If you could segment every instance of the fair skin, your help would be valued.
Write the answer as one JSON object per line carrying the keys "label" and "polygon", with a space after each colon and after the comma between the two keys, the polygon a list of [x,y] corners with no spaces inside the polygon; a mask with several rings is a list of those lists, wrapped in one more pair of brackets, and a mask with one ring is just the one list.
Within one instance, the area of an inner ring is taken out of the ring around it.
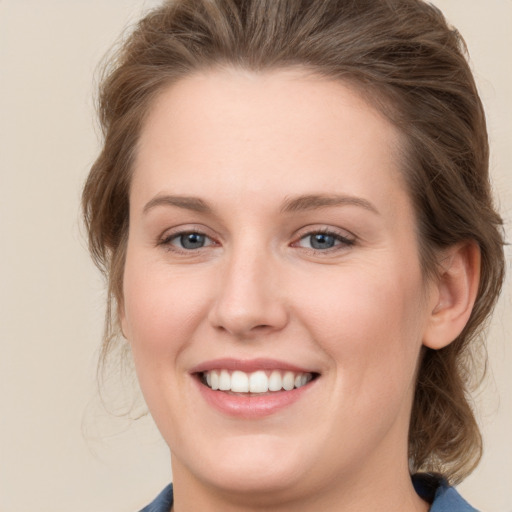
{"label": "fair skin", "polygon": [[[278,511],[426,511],[429,506],[414,493],[407,465],[407,435],[417,364],[422,345],[439,348],[453,340],[468,319],[477,281],[478,253],[470,243],[447,251],[439,281],[427,284],[420,268],[413,210],[400,173],[400,136],[390,123],[346,85],[294,70],[253,73],[225,69],[194,74],[165,89],[157,98],[141,132],[130,195],[130,222],[121,313],[122,330],[131,344],[139,380],[151,414],[171,450],[176,512],[273,510]],[[267,391],[214,390],[206,383],[223,370],[230,378],[237,369],[247,375],[291,372],[301,385],[295,390]]]}

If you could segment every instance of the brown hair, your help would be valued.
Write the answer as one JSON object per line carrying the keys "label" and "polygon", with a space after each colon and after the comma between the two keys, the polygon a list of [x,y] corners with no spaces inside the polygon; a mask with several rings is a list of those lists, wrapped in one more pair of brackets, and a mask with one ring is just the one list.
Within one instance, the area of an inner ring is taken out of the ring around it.
{"label": "brown hair", "polygon": [[473,239],[481,249],[481,279],[477,300],[467,326],[453,343],[438,351],[425,348],[419,369],[409,434],[409,454],[412,473],[420,470],[444,473],[453,483],[462,480],[476,465],[481,455],[481,438],[467,395],[474,371],[471,349],[500,292],[504,275],[504,257],[500,217],[493,208],[488,173],[488,145],[484,113],[465,55],[465,46],[457,31],[449,27],[439,10],[420,0],[178,0],[165,3],[142,19],[124,42],[107,70],[100,90],[99,111],[105,145],[91,170],[83,192],[83,207],[92,257],[108,278],[108,307],[102,358],[103,362],[120,335],[116,308],[122,304],[122,282],[129,218],[129,193],[131,169],[141,127],[155,96],[173,82],[194,71],[226,65],[259,71],[294,66],[304,67],[320,75],[351,82],[377,108],[381,110],[405,135],[404,173],[416,211],[422,265],[426,276],[436,275],[436,249]]}

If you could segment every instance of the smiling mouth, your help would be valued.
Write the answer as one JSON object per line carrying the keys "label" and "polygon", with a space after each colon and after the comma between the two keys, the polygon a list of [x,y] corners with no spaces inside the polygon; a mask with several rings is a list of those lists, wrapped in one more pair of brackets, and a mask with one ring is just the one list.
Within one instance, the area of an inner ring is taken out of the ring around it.
{"label": "smiling mouth", "polygon": [[215,391],[221,391],[229,393],[257,394],[259,395],[278,392],[287,391],[303,387],[313,380],[318,377],[318,374],[307,372],[298,372],[278,370],[260,370],[248,373],[240,370],[231,371],[226,369],[216,369],[198,373],[199,378],[202,384]]}

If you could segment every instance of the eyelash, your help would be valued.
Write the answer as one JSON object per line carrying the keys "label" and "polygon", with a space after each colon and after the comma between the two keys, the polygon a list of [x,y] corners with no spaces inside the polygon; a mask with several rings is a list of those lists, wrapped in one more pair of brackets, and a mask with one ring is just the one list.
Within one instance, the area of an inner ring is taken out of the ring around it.
{"label": "eyelash", "polygon": [[336,231],[331,229],[326,228],[324,229],[315,229],[302,234],[301,235],[297,242],[293,242],[292,246],[297,247],[302,240],[318,235],[333,237],[335,241],[335,245],[331,247],[323,249],[319,249],[303,247],[303,249],[316,253],[323,253],[323,254],[348,248],[355,244],[356,240],[343,235]]}
{"label": "eyelash", "polygon": [[[164,246],[166,250],[183,254],[189,254],[211,246],[219,245],[217,242],[200,230],[191,229],[171,233],[163,237],[157,245]],[[342,235],[338,232],[327,228],[312,230],[302,234],[297,240],[289,245],[292,247],[301,247],[299,242],[317,235],[322,235],[334,238],[335,244],[331,247],[320,249],[316,249],[313,247],[302,247],[305,251],[317,253],[328,253],[353,246],[356,242],[356,240]],[[185,248],[176,246],[172,242],[188,235],[196,235],[204,238],[211,243],[195,248]]]}
{"label": "eyelash", "polygon": [[[200,230],[190,229],[171,233],[165,236],[159,241],[158,245],[163,246],[166,250],[184,254],[191,254],[191,253],[212,245],[218,245],[213,239]],[[173,245],[173,241],[181,238],[186,236],[195,235],[202,237],[211,242],[209,244],[193,249],[189,249]]]}

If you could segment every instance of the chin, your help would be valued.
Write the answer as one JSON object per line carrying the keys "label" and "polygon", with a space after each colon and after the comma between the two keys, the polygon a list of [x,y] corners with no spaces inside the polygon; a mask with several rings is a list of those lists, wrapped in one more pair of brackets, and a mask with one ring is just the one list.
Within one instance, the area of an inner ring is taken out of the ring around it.
{"label": "chin", "polygon": [[234,495],[247,495],[264,493],[268,496],[285,495],[305,484],[308,478],[307,464],[303,453],[297,449],[297,444],[283,438],[279,439],[269,435],[260,434],[254,435],[240,436],[222,441],[217,444],[214,450],[209,450],[209,454],[202,452],[200,466],[198,466],[199,458],[191,461],[189,471],[218,490]]}

